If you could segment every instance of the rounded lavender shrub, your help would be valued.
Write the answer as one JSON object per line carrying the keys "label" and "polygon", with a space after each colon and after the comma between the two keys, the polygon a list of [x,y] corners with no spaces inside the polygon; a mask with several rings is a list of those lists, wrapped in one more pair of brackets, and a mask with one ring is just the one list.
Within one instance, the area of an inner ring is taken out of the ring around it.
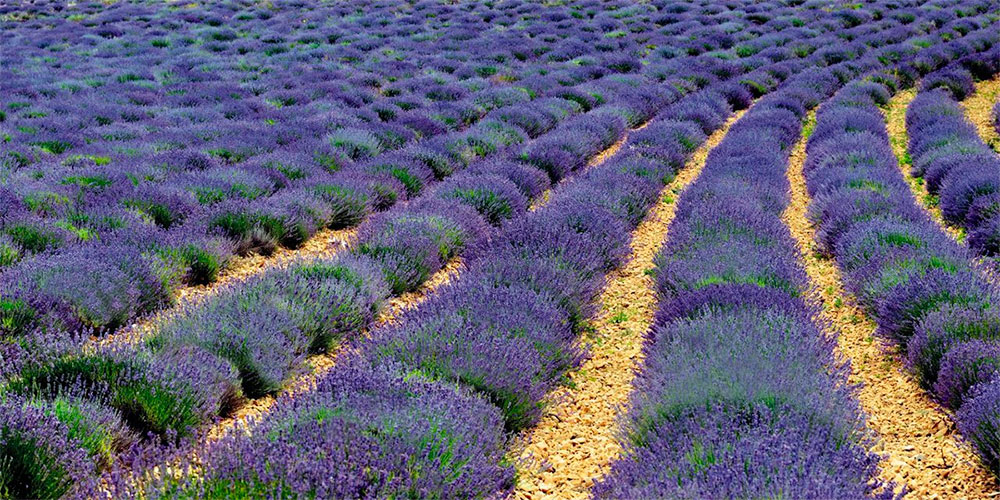
{"label": "rounded lavender shrub", "polygon": [[1000,379],[994,377],[990,381],[973,388],[970,397],[962,404],[955,417],[958,427],[964,438],[973,445],[977,453],[992,473],[1000,475]]}
{"label": "rounded lavender shrub", "polygon": [[476,254],[473,258],[485,258],[495,252],[509,250],[524,257],[547,259],[551,258],[561,261],[587,279],[599,272],[603,273],[617,267],[627,253],[628,230],[622,221],[609,211],[588,201],[561,198],[546,205],[545,210],[539,210],[513,223],[489,250],[490,254]]}
{"label": "rounded lavender shrub", "polygon": [[383,173],[390,175],[402,183],[406,190],[408,197],[413,197],[418,195],[428,183],[435,179],[435,173],[426,163],[403,154],[386,154],[377,157],[360,166],[363,171],[376,174]]}
{"label": "rounded lavender shrub", "polygon": [[[5,319],[0,324],[0,331],[16,335],[31,325],[47,328],[73,331],[83,328],[90,328],[100,332],[113,330],[136,316],[159,308],[172,301],[172,288],[177,284],[175,277],[162,274],[156,263],[145,258],[136,248],[114,245],[89,244],[61,254],[25,260],[10,268],[0,281],[0,301],[21,305],[1,308],[0,313]],[[19,314],[31,316],[29,321],[6,318]]]}
{"label": "rounded lavender shrub", "polygon": [[866,296],[876,298],[875,316],[879,319],[879,332],[905,344],[911,337],[922,318],[932,311],[948,306],[979,308],[988,305],[988,294],[983,285],[973,273],[967,270],[957,271],[942,259],[932,256],[918,259],[896,258],[879,272],[876,280],[859,280],[866,283]]}
{"label": "rounded lavender shrub", "polygon": [[530,199],[535,198],[551,187],[551,182],[548,176],[541,170],[525,164],[508,161],[489,161],[485,162],[476,162],[465,171],[474,176],[487,175],[496,175],[504,178],[514,183],[524,196]]}
{"label": "rounded lavender shrub", "polygon": [[427,378],[460,382],[485,397],[502,411],[508,431],[517,431],[535,423],[541,415],[541,406],[546,394],[560,381],[564,371],[580,362],[580,354],[566,315],[551,296],[544,295],[522,286],[498,287],[482,281],[464,282],[458,285],[446,288],[438,298],[402,319],[399,325],[392,326],[376,334],[373,341],[364,347],[366,357],[377,363],[402,366],[409,373],[418,373]]}
{"label": "rounded lavender shrub", "polygon": [[589,170],[579,180],[564,191],[564,197],[586,200],[586,193],[591,193],[595,196],[589,200],[607,209],[626,224],[627,229],[634,229],[657,200],[663,187],[672,180],[678,167],[648,159],[640,155],[628,152],[609,159],[602,168]]}
{"label": "rounded lavender shrub", "polygon": [[304,188],[312,192],[326,204],[329,211],[329,218],[326,226],[333,229],[340,229],[354,226],[361,222],[368,213],[370,196],[368,192],[369,188],[363,180],[350,177],[346,174],[336,178],[331,182],[319,182]]}
{"label": "rounded lavender shrub", "polygon": [[0,230],[12,242],[28,253],[39,253],[63,247],[77,239],[75,234],[58,224],[50,221],[29,216],[25,218],[6,221]]}
{"label": "rounded lavender shrub", "polygon": [[51,400],[36,399],[32,401],[31,405],[42,409],[68,427],[68,437],[79,442],[79,446],[83,448],[99,470],[107,469],[118,456],[136,442],[136,437],[124,422],[120,412],[103,404],[73,395],[60,395]]}
{"label": "rounded lavender shrub", "polygon": [[989,224],[1000,212],[1000,193],[992,193],[978,196],[977,196],[969,207],[966,217],[966,222],[967,226],[972,227]]}
{"label": "rounded lavender shrub", "polygon": [[979,340],[991,343],[1000,337],[1000,316],[994,305],[984,309],[947,305],[925,315],[916,327],[914,335],[907,345],[907,364],[915,369],[923,382],[931,388],[938,378],[942,360],[951,348],[958,344]]}
{"label": "rounded lavender shrub", "polygon": [[136,211],[153,222],[160,227],[167,228],[181,223],[197,210],[198,203],[194,196],[191,192],[167,186],[142,186],[133,193],[123,198],[118,202],[125,208]]}
{"label": "rounded lavender shrub", "polygon": [[978,197],[984,196],[1000,192],[1000,165],[1000,161],[991,155],[978,159],[973,157],[967,158],[963,165],[952,167],[951,173],[940,191],[940,201],[942,209],[942,216],[948,221],[954,224],[960,224],[964,223],[971,207]]}
{"label": "rounded lavender shrub", "polygon": [[[596,310],[593,300],[597,295],[604,281],[592,273],[579,272],[558,255],[532,255],[515,246],[498,246],[488,258],[476,260],[463,280],[468,283],[482,282],[495,287],[525,287],[544,296],[551,296],[565,313],[574,332],[578,333],[585,320],[591,317]],[[576,241],[569,241],[575,245]]]}
{"label": "rounded lavender shrub", "polygon": [[1000,134],[1000,100],[994,107],[992,115],[993,117],[994,127]]}
{"label": "rounded lavender shrub", "polygon": [[435,188],[434,195],[447,200],[456,200],[473,208],[492,225],[497,226],[508,220],[525,213],[528,207],[528,201],[515,184],[507,179],[498,175],[481,173],[476,175],[462,173],[448,179]]}
{"label": "rounded lavender shrub", "polygon": [[818,194],[809,208],[808,217],[818,225],[816,239],[822,252],[832,256],[840,240],[850,233],[855,224],[870,221],[877,218],[886,221],[895,220],[904,224],[920,220],[920,210],[913,204],[909,194],[897,191],[884,194],[876,191],[842,188],[826,194]]}
{"label": "rounded lavender shrub", "polygon": [[234,253],[242,256],[252,253],[256,253],[267,256],[272,254],[278,248],[279,242],[285,237],[285,228],[280,219],[273,214],[273,205],[270,210],[262,211],[259,203],[252,203],[245,200],[229,200],[215,205],[207,216],[207,224],[209,235],[222,236],[232,241]]}
{"label": "rounded lavender shrub", "polygon": [[975,91],[975,87],[972,75],[966,70],[960,67],[949,67],[930,74],[925,77],[921,86],[921,91],[925,91],[937,88],[941,88],[949,92],[954,99],[959,100],[963,100]]}
{"label": "rounded lavender shrub", "polygon": [[988,382],[997,377],[1000,367],[1000,344],[995,340],[990,341],[972,340],[955,345],[946,353],[941,361],[941,368],[934,386],[934,394],[949,407],[955,409],[960,407],[971,389],[979,384]]}
{"label": "rounded lavender shrub", "polygon": [[242,387],[247,396],[255,398],[278,390],[307,353],[325,352],[350,335],[357,334],[370,323],[388,295],[387,287],[376,264],[363,257],[348,257],[300,261],[253,278],[237,286],[228,287],[197,307],[182,311],[158,327],[152,342],[153,346],[197,345],[226,360],[238,370]]}
{"label": "rounded lavender shrub", "polygon": [[389,368],[369,369],[345,359],[310,392],[280,399],[268,416],[249,429],[236,428],[198,454],[204,468],[179,478],[164,480],[158,487],[162,496],[195,496],[201,498],[230,498],[234,495],[330,498],[419,497],[456,498],[488,496],[509,492],[513,485],[513,468],[502,461],[505,441],[500,416],[493,406],[452,386],[400,374]]}
{"label": "rounded lavender shrub", "polygon": [[303,189],[286,189],[256,204],[257,208],[256,216],[259,225],[269,228],[274,225],[278,243],[287,248],[297,248],[314,235],[319,230],[330,225],[333,219],[332,211],[325,201],[313,193]]}
{"label": "rounded lavender shrub", "polygon": [[871,220],[854,224],[850,232],[837,242],[834,251],[839,264],[846,274],[875,260],[883,260],[885,256],[905,251],[920,252],[930,248],[939,248],[950,242],[947,236],[936,230],[930,230],[927,226],[878,217]]}
{"label": "rounded lavender shrub", "polygon": [[161,241],[152,238],[141,242],[134,242],[141,247],[150,245],[153,252],[160,256],[166,263],[179,262],[184,270],[183,281],[190,285],[202,285],[215,282],[218,278],[219,274],[227,265],[235,254],[234,243],[226,237],[209,235],[204,223],[189,223],[174,229]]}
{"label": "rounded lavender shrub", "polygon": [[61,498],[75,487],[80,487],[93,481],[95,466],[79,441],[71,437],[70,427],[51,412],[38,407],[22,397],[8,394],[0,401],[0,492],[13,498]]}
{"label": "rounded lavender shrub", "polygon": [[7,386],[11,392],[52,399],[63,396],[80,397],[99,402],[119,412],[124,420],[137,435],[154,434],[161,437],[190,435],[196,427],[235,407],[239,398],[238,380],[230,365],[204,350],[195,348],[169,349],[155,355],[147,350],[128,347],[116,348],[104,348],[93,354],[63,356],[29,366],[20,372],[17,380]]}
{"label": "rounded lavender shrub", "polygon": [[707,138],[700,128],[696,123],[689,121],[659,120],[640,130],[635,132],[630,135],[628,144],[642,156],[678,167],[683,164],[686,154],[693,152]]}
{"label": "rounded lavender shrub", "polygon": [[[278,282],[280,291],[293,298],[288,301],[300,308],[300,324],[312,337],[310,352],[327,352],[352,334],[356,334],[372,323],[389,296],[389,288],[377,263],[364,257],[346,255],[331,259],[318,259],[295,262],[285,270],[276,272],[269,278]],[[295,279],[287,279],[288,274]]]}
{"label": "rounded lavender shrub", "polygon": [[967,242],[970,249],[974,251],[977,255],[994,256],[1000,254],[1000,218],[993,217],[975,226],[973,230],[969,232]]}
{"label": "rounded lavender shrub", "polygon": [[393,293],[398,294],[415,289],[429,278],[431,274],[442,268],[448,260],[458,253],[467,243],[466,235],[459,224],[445,216],[403,213],[373,220],[361,230],[356,253],[368,256],[380,263]]}
{"label": "rounded lavender shrub", "polygon": [[547,173],[553,182],[557,182],[585,165],[588,158],[588,153],[597,152],[599,139],[592,136],[585,136],[578,133],[560,129],[545,135],[526,146],[520,158],[524,161]]}
{"label": "rounded lavender shrub", "polygon": [[961,224],[970,205],[977,196],[992,194],[996,188],[995,176],[990,176],[990,168],[996,168],[997,162],[991,151],[980,147],[975,150],[970,150],[967,145],[956,144],[945,146],[913,162],[922,168],[924,180],[929,193],[942,197],[939,202],[942,208],[942,214],[949,223]]}
{"label": "rounded lavender shrub", "polygon": [[745,283],[727,284],[708,284],[697,290],[681,294],[663,302],[655,315],[655,325],[666,325],[674,320],[695,317],[707,309],[718,311],[729,311],[738,309],[755,308],[762,310],[769,309],[791,317],[798,316],[807,322],[814,311],[804,307],[802,302],[794,299],[784,290]]}

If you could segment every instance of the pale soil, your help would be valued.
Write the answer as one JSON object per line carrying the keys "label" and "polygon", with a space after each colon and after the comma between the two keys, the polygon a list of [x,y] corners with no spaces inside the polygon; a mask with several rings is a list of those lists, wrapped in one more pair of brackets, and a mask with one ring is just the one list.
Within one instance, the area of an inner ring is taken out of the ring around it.
{"label": "pale soil", "polygon": [[608,282],[601,295],[602,310],[592,323],[593,332],[586,341],[591,355],[579,369],[570,373],[571,387],[560,388],[550,395],[552,404],[538,425],[517,438],[512,454],[519,463],[516,497],[521,499],[562,498],[587,498],[594,481],[608,471],[610,464],[622,451],[618,440],[619,414],[627,402],[636,368],[640,362],[644,335],[651,326],[657,303],[653,281],[645,272],[654,267],[653,259],[662,245],[669,225],[673,219],[677,195],[698,176],[703,167],[708,151],[719,143],[733,122],[743,115],[739,112],[698,150],[676,177],[660,194],[661,200],[632,234],[630,258],[624,266],[609,275]]}
{"label": "pale soil", "polygon": [[792,151],[788,175],[791,187],[791,203],[782,216],[800,247],[804,264],[812,286],[808,299],[822,306],[821,319],[829,322],[838,340],[838,354],[849,361],[852,369],[849,382],[859,385],[857,396],[868,419],[868,426],[877,436],[874,451],[885,456],[880,465],[880,478],[897,483],[897,491],[905,486],[910,492],[910,498],[982,498],[990,496],[997,489],[993,478],[957,434],[950,417],[942,408],[931,400],[913,375],[903,369],[896,348],[875,335],[876,324],[843,289],[841,275],[833,260],[820,256],[815,247],[815,231],[806,218],[806,212],[810,199],[806,191],[802,170],[805,159],[805,138]]}
{"label": "pale soil", "polygon": [[909,186],[913,195],[919,201],[918,205],[926,211],[930,217],[954,239],[960,242],[964,242],[964,235],[961,229],[947,224],[943,219],[940,207],[937,205],[936,198],[931,197],[924,186],[922,180],[916,178],[911,175],[912,164],[908,151],[908,144],[909,138],[906,128],[905,118],[907,108],[917,94],[916,89],[907,89],[899,92],[891,99],[887,107],[883,109],[892,148],[897,158],[901,173]]}
{"label": "pale soil", "polygon": [[1000,96],[1000,74],[991,80],[976,82],[976,92],[968,97],[961,103],[965,110],[967,119],[975,125],[980,136],[984,142],[992,147],[995,151],[1000,152],[1000,137],[994,125],[992,111]]}

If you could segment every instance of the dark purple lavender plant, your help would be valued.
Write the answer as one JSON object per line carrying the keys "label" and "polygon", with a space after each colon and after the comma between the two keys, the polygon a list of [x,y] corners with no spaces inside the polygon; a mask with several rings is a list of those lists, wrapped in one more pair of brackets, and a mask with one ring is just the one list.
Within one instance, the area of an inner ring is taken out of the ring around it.
{"label": "dark purple lavender plant", "polygon": [[6,395],[0,403],[0,475],[0,491],[12,497],[59,498],[76,488],[85,486],[93,480],[94,466],[78,439],[69,436],[71,429],[54,414],[21,397]]}
{"label": "dark purple lavender plant", "polygon": [[344,362],[317,383],[317,387],[309,393],[280,399],[276,410],[249,430],[237,428],[199,453],[204,468],[162,481],[158,486],[161,495],[192,495],[208,498],[227,498],[235,492],[251,496],[381,497],[404,496],[464,497],[509,490],[513,484],[513,467],[502,465],[504,439],[499,415],[489,404],[447,384],[432,383],[417,376],[405,376],[391,368],[365,368],[359,363]]}
{"label": "dark purple lavender plant", "polygon": [[481,394],[499,408],[504,417],[506,430],[516,431],[531,425],[541,416],[541,405],[547,392],[559,382],[564,371],[578,363],[580,354],[566,314],[549,294],[541,294],[523,286],[497,286],[481,281],[464,282],[446,289],[433,301],[401,319],[400,324],[391,326],[374,335],[374,340],[364,346],[365,355],[373,364],[400,365],[410,374],[418,373],[427,378],[460,382]]}
{"label": "dark purple lavender plant", "polygon": [[972,388],[971,394],[962,404],[955,417],[959,430],[966,439],[973,444],[978,454],[992,473],[1000,475],[1000,381],[996,378],[992,378],[987,382]]}
{"label": "dark purple lavender plant", "polygon": [[955,409],[959,408],[966,399],[970,390],[980,384],[985,384],[996,378],[1000,367],[1000,346],[994,341],[973,340],[952,346],[941,360],[941,368],[934,386],[934,394],[948,406]]}

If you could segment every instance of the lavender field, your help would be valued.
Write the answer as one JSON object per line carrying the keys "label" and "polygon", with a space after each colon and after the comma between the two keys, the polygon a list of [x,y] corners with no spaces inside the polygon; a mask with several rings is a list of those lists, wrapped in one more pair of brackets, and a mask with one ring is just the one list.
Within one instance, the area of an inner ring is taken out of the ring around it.
{"label": "lavender field", "polygon": [[994,498],[1000,491],[1000,3],[994,0],[556,0],[225,0],[0,1],[0,498],[344,498],[691,499]]}

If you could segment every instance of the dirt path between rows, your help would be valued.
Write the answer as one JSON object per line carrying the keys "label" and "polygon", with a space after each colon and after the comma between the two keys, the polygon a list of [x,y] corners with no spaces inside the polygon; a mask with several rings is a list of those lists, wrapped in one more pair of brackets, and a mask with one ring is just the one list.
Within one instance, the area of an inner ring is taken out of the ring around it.
{"label": "dirt path between rows", "polygon": [[651,326],[657,303],[653,280],[647,273],[653,267],[653,259],[663,244],[667,229],[674,217],[677,196],[701,173],[708,152],[720,142],[730,127],[744,112],[739,112],[729,120],[723,128],[711,135],[660,194],[660,201],[632,233],[630,257],[626,265],[608,275],[608,282],[601,295],[602,311],[592,323],[593,331],[585,341],[589,344],[590,356],[579,369],[570,373],[571,386],[558,389],[552,396],[553,404],[536,427],[518,438],[512,454],[519,458],[519,478],[515,497],[521,499],[562,498],[587,498],[594,481],[608,471],[610,464],[622,451],[618,440],[619,412],[627,402],[636,368],[641,360],[641,349],[645,334]]}
{"label": "dirt path between rows", "polygon": [[[868,425],[880,438],[874,450],[886,456],[880,465],[880,477],[906,487],[911,492],[909,498],[985,498],[995,491],[995,482],[966,444],[960,441],[949,415],[929,398],[913,375],[903,370],[896,348],[875,335],[876,324],[844,290],[840,273],[833,260],[821,256],[815,250],[815,233],[806,216],[810,199],[806,189],[803,171],[806,137],[796,145],[791,155],[788,176],[791,187],[791,202],[782,216],[799,245],[805,268],[812,284],[808,299],[822,307],[821,319],[828,322],[837,334],[839,354],[850,361],[852,370],[849,380],[853,384],[861,384],[857,395],[868,418]],[[808,118],[815,120],[815,111]]]}
{"label": "dirt path between rows", "polygon": [[992,112],[1000,97],[1000,74],[993,79],[976,83],[976,91],[961,102],[966,114],[966,118],[975,125],[980,136],[984,142],[992,147],[995,151],[1000,152],[1000,135],[994,125]]}
{"label": "dirt path between rows", "polygon": [[909,105],[917,95],[917,91],[913,88],[900,91],[894,95],[887,106],[882,109],[886,122],[891,145],[898,162],[901,173],[909,186],[913,195],[918,201],[917,205],[926,211],[930,217],[954,239],[964,245],[964,235],[961,229],[947,224],[943,219],[941,210],[936,201],[927,191],[921,179],[916,178],[911,175],[912,161],[908,152],[909,137],[907,131],[905,119]]}

